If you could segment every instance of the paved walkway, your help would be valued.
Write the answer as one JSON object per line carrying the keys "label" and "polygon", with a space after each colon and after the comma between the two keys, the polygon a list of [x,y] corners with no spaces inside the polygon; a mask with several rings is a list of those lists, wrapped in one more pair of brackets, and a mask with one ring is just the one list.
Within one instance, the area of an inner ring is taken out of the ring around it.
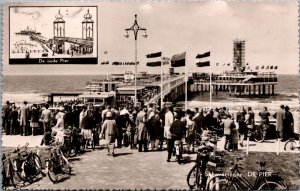
{"label": "paved walkway", "polygon": [[[189,155],[184,153],[185,163],[180,165],[175,161],[175,157],[173,157],[170,163],[166,161],[168,152],[164,151],[146,152],[148,153],[140,152],[127,148],[115,149],[116,157],[110,157],[106,155],[107,151],[104,147],[102,142],[102,146],[93,151],[89,150],[83,155],[69,159],[73,167],[72,175],[68,178],[56,184],[53,184],[48,177],[43,177],[41,180],[21,188],[32,189],[72,189],[148,189],[152,190],[171,189],[189,189],[186,182],[187,174],[194,164],[196,154]],[[8,147],[13,147],[19,145],[23,145],[27,142],[29,142],[31,147],[38,146],[40,143],[42,136],[28,136],[24,137],[20,136],[6,136],[2,136],[3,146]],[[276,147],[277,143],[273,140],[268,140],[267,142],[261,143],[250,142],[250,151],[271,151],[276,152]],[[283,152],[283,145],[280,141],[280,148]],[[244,146],[241,150],[247,150]],[[221,143],[217,145],[220,147]]]}

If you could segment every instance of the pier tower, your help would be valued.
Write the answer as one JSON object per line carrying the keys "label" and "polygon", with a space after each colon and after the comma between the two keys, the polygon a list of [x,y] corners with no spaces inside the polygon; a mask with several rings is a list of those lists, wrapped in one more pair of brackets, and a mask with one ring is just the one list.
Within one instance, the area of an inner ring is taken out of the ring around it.
{"label": "pier tower", "polygon": [[82,22],[82,38],[85,39],[93,40],[93,35],[94,27],[93,29],[94,21],[92,20],[92,16],[89,12],[89,8],[84,16],[84,20]]}
{"label": "pier tower", "polygon": [[60,10],[59,9],[57,16],[56,14],[55,19],[53,23],[53,33],[54,39],[53,37],[54,42],[52,43],[56,46],[53,47],[53,51],[59,54],[63,54],[65,51],[65,21],[63,20],[63,16],[60,12]]}
{"label": "pier tower", "polygon": [[245,65],[245,40],[234,40],[233,43],[233,58],[234,70],[239,72],[243,72],[244,71],[246,66]]}

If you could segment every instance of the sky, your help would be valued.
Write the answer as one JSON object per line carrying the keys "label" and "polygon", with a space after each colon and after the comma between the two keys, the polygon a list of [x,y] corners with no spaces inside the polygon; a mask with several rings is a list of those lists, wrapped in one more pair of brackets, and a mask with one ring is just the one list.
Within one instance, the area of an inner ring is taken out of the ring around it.
{"label": "sky", "polygon": [[[232,63],[233,57],[233,40],[241,39],[246,41],[246,61],[252,67],[266,65],[278,65],[278,73],[289,74],[298,74],[298,5],[296,1],[287,3],[255,2],[243,2],[205,1],[203,2],[184,2],[170,3],[164,2],[142,3],[119,3],[104,2],[98,3],[98,63],[109,60],[111,64],[115,61],[134,61],[135,54],[134,37],[131,30],[129,39],[124,37],[125,29],[131,27],[134,21],[134,15],[137,14],[137,20],[140,27],[146,28],[148,37],[143,39],[142,32],[138,33],[137,48],[137,57],[139,62],[138,71],[146,71],[150,73],[160,73],[160,68],[146,67],[146,54],[162,51],[162,55],[168,57],[186,51],[187,70],[195,72],[208,71],[208,68],[196,68],[196,55],[211,50],[210,60],[213,72],[219,72],[232,68],[222,67],[222,63]],[[126,70],[134,70],[134,66],[124,66],[82,65],[9,65],[7,56],[3,65],[3,75],[38,75],[55,74],[59,75],[76,74],[86,75],[91,74],[122,73]],[[183,67],[176,72],[185,72]],[[165,66],[163,70],[167,72],[169,66]],[[214,63],[221,63],[218,67]]]}

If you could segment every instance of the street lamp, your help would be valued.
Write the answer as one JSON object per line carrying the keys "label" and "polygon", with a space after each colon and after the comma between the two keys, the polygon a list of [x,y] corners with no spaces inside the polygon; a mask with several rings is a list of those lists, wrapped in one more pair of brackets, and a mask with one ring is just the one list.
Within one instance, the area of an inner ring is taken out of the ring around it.
{"label": "street lamp", "polygon": [[135,13],[135,20],[133,25],[129,28],[125,29],[125,32],[124,37],[128,38],[129,36],[128,31],[132,31],[134,32],[135,42],[135,99],[134,106],[138,105],[137,104],[137,39],[138,31],[144,31],[144,34],[142,36],[146,38],[148,35],[146,33],[146,29],[144,28],[142,28],[138,25],[137,20],[137,16]]}

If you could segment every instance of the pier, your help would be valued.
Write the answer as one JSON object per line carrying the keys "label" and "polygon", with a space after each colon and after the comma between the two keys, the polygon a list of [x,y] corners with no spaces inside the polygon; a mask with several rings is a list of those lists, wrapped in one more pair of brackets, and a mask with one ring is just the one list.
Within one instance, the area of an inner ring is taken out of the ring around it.
{"label": "pier", "polygon": [[[185,75],[181,75],[177,76],[169,76],[165,78],[163,78],[162,88],[161,88],[163,100],[163,102],[173,102],[183,95],[185,94]],[[159,102],[159,101],[161,98],[161,94],[159,91],[159,93],[149,100],[145,102],[146,105],[150,103]]]}
{"label": "pier", "polygon": [[[245,73],[241,74],[213,75],[212,77],[212,81],[211,85],[213,94],[217,96],[219,91],[227,91],[229,95],[241,96],[245,95],[250,96],[256,96],[275,95],[275,87],[278,83],[277,74],[269,72],[270,73],[257,74],[259,73],[253,73],[249,74]],[[210,86],[209,77],[204,75],[200,76],[195,73],[192,78],[190,78],[191,83],[188,84],[188,90],[191,92],[199,92],[202,96],[206,92],[210,92]]]}

